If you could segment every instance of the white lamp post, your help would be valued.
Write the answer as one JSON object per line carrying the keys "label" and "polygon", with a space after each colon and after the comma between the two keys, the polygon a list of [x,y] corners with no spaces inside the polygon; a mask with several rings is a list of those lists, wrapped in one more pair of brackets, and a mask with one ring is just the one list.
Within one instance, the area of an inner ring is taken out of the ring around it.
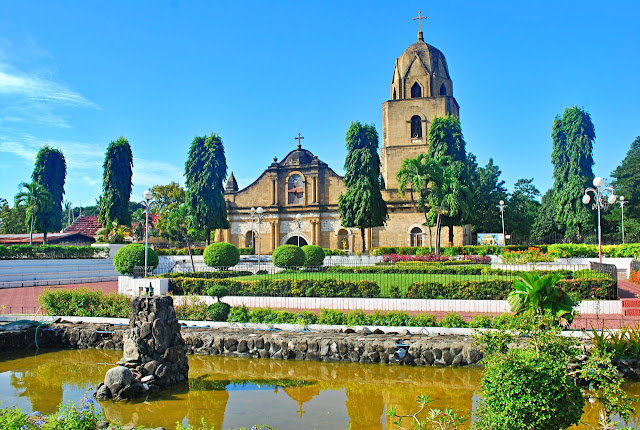
{"label": "white lamp post", "polygon": [[254,253],[255,253],[255,242],[254,244],[255,237],[253,227],[254,229],[254,222],[256,211],[256,210],[253,206],[250,211],[251,217],[251,247]]}
{"label": "white lamp post", "polygon": [[621,223],[622,231],[622,241],[623,245],[625,243],[624,226],[624,206],[629,202],[625,200],[624,196],[620,196],[619,199],[619,203],[621,207],[621,217],[622,225]]}
{"label": "white lamp post", "polygon": [[260,256],[261,248],[261,226],[264,209],[262,207],[258,207],[255,212],[257,216],[258,222],[258,273],[260,270],[260,266],[261,260]]}
{"label": "white lamp post", "polygon": [[497,204],[497,208],[499,208],[501,216],[502,228],[503,240],[505,247],[506,245],[505,227],[504,222],[504,210],[506,206],[504,200],[500,200],[498,206]]}
{"label": "white lamp post", "polygon": [[300,239],[301,221],[301,214],[297,214],[295,218],[296,218],[297,225],[298,229],[298,233],[297,237],[298,247],[300,246]]}
{"label": "white lamp post", "polygon": [[149,223],[149,219],[150,207],[153,202],[152,198],[153,196],[151,190],[146,190],[143,194],[144,201],[141,203],[145,210],[146,215],[145,232],[145,259],[144,276],[146,279],[148,268],[148,235],[149,229],[148,227]]}
{"label": "white lamp post", "polygon": [[[604,180],[600,177],[596,177],[593,181],[594,188],[588,187],[585,191],[582,201],[585,205],[590,203],[592,197],[587,193],[592,193],[595,199],[592,204],[592,209],[597,209],[598,219],[598,226],[597,224],[598,232],[599,254],[599,262],[602,263],[601,217],[601,209],[607,208],[609,204],[615,204],[616,198],[614,191],[611,187],[604,187]],[[604,200],[607,193],[608,197]]]}

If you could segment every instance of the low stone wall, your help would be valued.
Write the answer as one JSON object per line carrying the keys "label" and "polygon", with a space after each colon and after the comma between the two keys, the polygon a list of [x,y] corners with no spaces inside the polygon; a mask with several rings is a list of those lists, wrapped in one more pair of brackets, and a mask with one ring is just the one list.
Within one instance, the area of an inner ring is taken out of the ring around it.
{"label": "low stone wall", "polygon": [[[211,329],[182,327],[182,334],[188,353],[233,356],[251,358],[308,360],[336,362],[383,363],[417,365],[454,366],[477,365],[483,357],[482,351],[473,344],[473,339],[468,336],[440,336],[401,334],[346,330],[342,332],[286,332],[230,328],[219,328]],[[84,349],[89,348],[123,350],[123,335],[130,327],[121,325],[59,323],[38,329],[37,341],[39,347],[58,347]],[[9,331],[0,331],[0,351],[35,349],[35,328],[31,328]]]}

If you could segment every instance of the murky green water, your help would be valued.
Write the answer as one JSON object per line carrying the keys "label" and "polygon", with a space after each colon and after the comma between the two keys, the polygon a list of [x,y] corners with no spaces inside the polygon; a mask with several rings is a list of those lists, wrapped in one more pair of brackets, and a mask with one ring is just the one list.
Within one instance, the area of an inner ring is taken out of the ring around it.
{"label": "murky green water", "polygon": [[[400,414],[417,411],[415,400],[420,393],[429,394],[434,401],[430,406],[440,408],[451,407],[469,414],[477,402],[481,370],[474,368],[441,368],[386,365],[362,365],[347,363],[325,363],[302,361],[255,360],[210,356],[189,356],[190,372],[190,387],[169,390],[144,400],[132,402],[99,402],[107,419],[126,425],[162,426],[172,430],[177,423],[199,423],[203,418],[218,430],[265,423],[281,429],[346,429],[350,425],[352,430],[387,429],[395,428],[384,412],[396,404]],[[28,412],[37,410],[45,414],[54,413],[61,402],[79,401],[86,392],[92,394],[106,372],[121,356],[121,352],[90,350],[65,350],[26,356],[0,355],[0,400],[3,406],[17,406]],[[588,404],[585,408],[589,423],[597,422],[598,409]],[[640,383],[626,384],[625,390],[640,399]]]}

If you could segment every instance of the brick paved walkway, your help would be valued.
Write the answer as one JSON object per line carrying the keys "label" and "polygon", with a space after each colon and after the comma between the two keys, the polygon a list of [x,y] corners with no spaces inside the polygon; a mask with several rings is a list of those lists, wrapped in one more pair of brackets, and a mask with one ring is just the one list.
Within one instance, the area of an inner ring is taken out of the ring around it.
{"label": "brick paved walkway", "polygon": [[[102,289],[106,293],[117,292],[117,281],[45,287],[28,287],[0,289],[0,314],[25,314],[32,315],[36,313],[39,307],[37,300],[38,295],[46,288],[57,289],[61,288],[70,289],[85,287],[94,290]],[[593,315],[584,314],[577,317],[571,327],[575,329],[588,329],[592,327],[601,328],[617,328],[623,325],[640,324],[640,316],[604,315]],[[622,278],[619,282],[619,298],[637,298],[640,293],[640,286]],[[458,313],[467,320],[471,319],[474,314],[468,313]],[[434,316],[441,317],[447,314],[443,312],[433,312]],[[293,312],[298,309],[289,309]]]}

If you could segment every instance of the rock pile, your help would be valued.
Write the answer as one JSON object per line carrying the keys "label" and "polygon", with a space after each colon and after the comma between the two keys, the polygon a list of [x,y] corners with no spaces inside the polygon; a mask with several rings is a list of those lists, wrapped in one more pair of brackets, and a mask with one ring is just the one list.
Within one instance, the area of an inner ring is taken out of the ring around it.
{"label": "rock pile", "polygon": [[168,296],[157,296],[155,297],[138,297],[133,299],[129,333],[124,335],[123,347],[124,357],[118,362],[119,366],[111,369],[106,374],[104,383],[99,386],[95,397],[103,399],[116,399],[131,398],[143,395],[147,392],[174,385],[187,381],[189,368],[186,353],[186,346],[182,338],[178,321],[173,306],[173,299]]}

